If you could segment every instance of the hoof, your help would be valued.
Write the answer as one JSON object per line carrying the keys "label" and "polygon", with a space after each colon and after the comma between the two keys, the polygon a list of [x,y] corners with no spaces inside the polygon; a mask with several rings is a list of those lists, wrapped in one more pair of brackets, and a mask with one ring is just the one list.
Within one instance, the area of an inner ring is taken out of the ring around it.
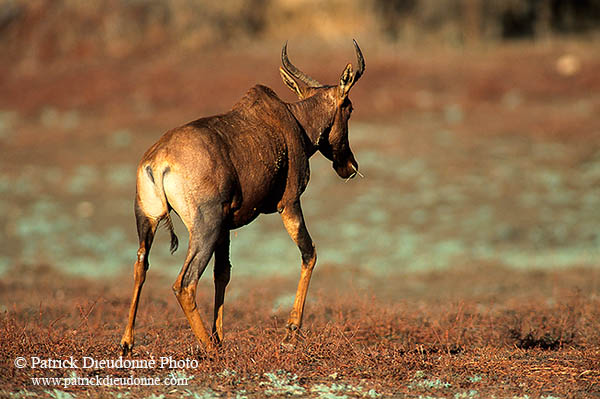
{"label": "hoof", "polygon": [[122,340],[120,346],[121,352],[121,356],[126,356],[132,353],[133,345],[133,343],[130,343],[124,340]]}
{"label": "hoof", "polygon": [[209,361],[216,360],[219,354],[217,349],[214,345],[207,346],[201,345],[197,345],[192,347],[190,353],[191,357],[192,357],[199,361]]}
{"label": "hoof", "polygon": [[294,324],[288,324],[286,334],[281,343],[280,344],[281,348],[287,351],[291,351],[295,348],[298,341],[302,339],[302,336],[299,327]]}
{"label": "hoof", "polygon": [[211,341],[213,349],[217,349],[222,347],[222,341],[216,333],[213,333],[211,336]]}

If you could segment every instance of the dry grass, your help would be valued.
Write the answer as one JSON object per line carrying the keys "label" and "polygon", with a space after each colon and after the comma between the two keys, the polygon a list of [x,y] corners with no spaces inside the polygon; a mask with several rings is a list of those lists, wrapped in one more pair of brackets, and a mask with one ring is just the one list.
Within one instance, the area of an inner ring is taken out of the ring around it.
{"label": "dry grass", "polygon": [[[428,283],[432,274],[419,275],[406,279],[402,276],[374,282],[370,288],[357,291],[350,281],[336,282],[334,272],[317,273],[305,322],[304,337],[291,351],[279,347],[287,309],[272,309],[278,295],[290,293],[294,282],[282,279],[255,282],[231,283],[235,298],[226,303],[226,340],[219,351],[208,355],[197,347],[190,330],[165,282],[149,280],[143,292],[133,359],[147,359],[171,356],[174,360],[199,359],[198,368],[183,368],[186,375],[194,377],[189,386],[173,391],[166,388],[136,388],[131,391],[132,397],[143,397],[152,393],[178,396],[187,390],[203,391],[208,388],[230,397],[238,392],[257,397],[263,396],[270,385],[269,378],[279,378],[278,383],[305,388],[305,393],[318,384],[361,387],[360,396],[372,389],[382,394],[454,396],[474,391],[480,396],[549,395],[564,397],[600,395],[600,306],[597,294],[598,270],[583,269],[557,272],[511,272],[495,284],[466,271],[448,271],[434,286],[439,294],[420,297],[409,294],[414,287]],[[3,360],[0,377],[4,393],[22,390],[45,392],[49,387],[33,387],[29,377],[68,377],[71,370],[16,369],[12,363],[17,356],[59,359],[88,356],[98,359],[115,359],[129,301],[129,277],[105,283],[74,279],[65,284],[65,278],[48,268],[20,270],[2,282],[2,302],[7,308],[2,315],[0,348]],[[124,369],[84,370],[77,370],[79,376],[109,375],[127,377],[131,370]],[[104,397],[118,388],[68,388],[71,393],[85,391],[90,397]],[[208,315],[211,287],[205,282],[200,289],[199,303],[203,313]],[[137,376],[166,375],[165,369],[134,370]],[[386,284],[381,297],[369,296],[373,289]],[[511,292],[497,288],[505,283],[517,288]],[[544,294],[546,281],[552,281],[550,296]],[[496,291],[490,298],[480,295],[481,290]],[[507,271],[490,267],[491,274]],[[459,288],[449,297],[446,293],[455,286]],[[345,290],[352,286],[352,295]]]}

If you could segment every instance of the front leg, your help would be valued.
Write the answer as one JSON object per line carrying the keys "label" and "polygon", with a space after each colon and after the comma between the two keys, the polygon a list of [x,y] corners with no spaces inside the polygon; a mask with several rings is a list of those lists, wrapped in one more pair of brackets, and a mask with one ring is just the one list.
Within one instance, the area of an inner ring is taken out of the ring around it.
{"label": "front leg", "polygon": [[316,253],[314,245],[305,224],[299,200],[292,204],[284,207],[281,214],[284,225],[288,233],[292,239],[297,245],[301,253],[302,259],[301,274],[293,307],[288,320],[287,327],[287,333],[283,343],[288,343],[296,338],[302,323],[303,312],[307,293],[311,277],[312,271],[316,263]]}

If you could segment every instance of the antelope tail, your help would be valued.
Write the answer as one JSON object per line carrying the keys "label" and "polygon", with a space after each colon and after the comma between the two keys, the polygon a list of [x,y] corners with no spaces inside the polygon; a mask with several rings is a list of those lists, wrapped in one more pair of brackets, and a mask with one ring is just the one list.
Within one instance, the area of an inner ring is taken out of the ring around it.
{"label": "antelope tail", "polygon": [[165,227],[169,230],[170,236],[170,253],[173,255],[178,248],[178,238],[175,233],[174,228],[171,217],[170,216],[170,208],[165,217]]}
{"label": "antelope tail", "polygon": [[163,204],[164,209],[166,209],[166,212],[159,222],[164,221],[164,225],[168,230],[170,234],[170,251],[172,255],[178,248],[179,243],[178,241],[178,237],[176,236],[173,224],[170,214],[172,208],[167,199],[163,184],[164,176],[171,170],[168,166],[161,171],[161,175],[159,179],[155,179],[154,173],[151,166],[147,165],[145,169],[148,176],[154,185],[155,185],[156,191],[161,200]]}

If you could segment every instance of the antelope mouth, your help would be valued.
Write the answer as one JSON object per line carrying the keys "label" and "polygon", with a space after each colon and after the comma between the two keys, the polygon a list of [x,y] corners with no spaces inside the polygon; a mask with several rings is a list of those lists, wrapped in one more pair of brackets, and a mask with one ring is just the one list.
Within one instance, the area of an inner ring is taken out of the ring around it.
{"label": "antelope mouth", "polygon": [[348,163],[343,167],[334,164],[334,168],[339,177],[343,178],[347,181],[356,177],[356,176],[365,177],[358,169],[358,165],[356,161],[352,160],[353,161],[348,161]]}

